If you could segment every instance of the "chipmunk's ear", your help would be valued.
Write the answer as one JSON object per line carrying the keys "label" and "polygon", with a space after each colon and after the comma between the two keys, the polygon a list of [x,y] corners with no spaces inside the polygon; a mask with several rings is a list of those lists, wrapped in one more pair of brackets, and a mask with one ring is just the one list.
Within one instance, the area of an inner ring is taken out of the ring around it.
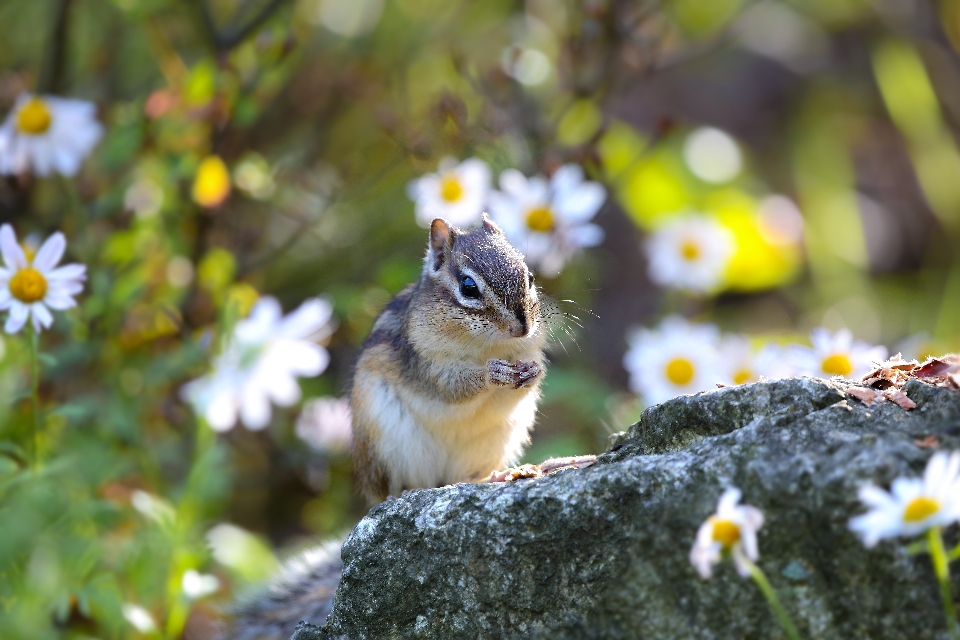
{"label": "chipmunk's ear", "polygon": [[450,256],[457,229],[442,219],[438,218],[433,220],[430,229],[429,243],[427,255],[427,264],[430,269],[435,272],[440,270]]}
{"label": "chipmunk's ear", "polygon": [[483,228],[489,231],[497,233],[502,235],[503,233],[499,226],[494,222],[485,211],[482,215]]}

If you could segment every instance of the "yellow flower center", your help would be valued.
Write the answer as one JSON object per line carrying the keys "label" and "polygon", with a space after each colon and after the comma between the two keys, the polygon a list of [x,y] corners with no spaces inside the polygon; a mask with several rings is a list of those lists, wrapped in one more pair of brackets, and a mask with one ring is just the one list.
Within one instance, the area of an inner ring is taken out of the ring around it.
{"label": "yellow flower center", "polygon": [[821,366],[823,371],[828,374],[846,377],[853,371],[853,365],[849,357],[844,354],[832,354],[823,360]]}
{"label": "yellow flower center", "polygon": [[753,373],[748,369],[741,369],[734,374],[733,379],[734,383],[737,385],[743,384],[749,381],[753,378]]}
{"label": "yellow flower center", "polygon": [[665,368],[666,377],[674,384],[680,386],[684,385],[690,382],[694,375],[694,366],[690,361],[682,357],[678,357],[670,361]]}
{"label": "yellow flower center", "polygon": [[201,206],[209,208],[215,207],[224,202],[229,195],[231,190],[230,176],[226,165],[220,157],[212,155],[203,159],[198,167],[192,191],[192,196],[195,202]]}
{"label": "yellow flower center", "polygon": [[940,508],[939,502],[929,497],[921,496],[908,503],[904,511],[903,518],[905,522],[912,523],[919,522],[938,512]]}
{"label": "yellow flower center", "polygon": [[34,97],[29,100],[18,112],[16,121],[17,127],[21,133],[32,135],[38,135],[47,131],[51,124],[52,118],[49,110],[46,105],[41,99]]}
{"label": "yellow flower center", "polygon": [[550,208],[544,206],[531,209],[527,212],[526,219],[526,223],[529,228],[534,231],[544,233],[551,231],[554,226],[554,216]]}
{"label": "yellow flower center", "polygon": [[700,245],[691,240],[685,240],[681,245],[681,255],[683,259],[689,262],[692,262],[696,260],[700,257],[701,251]]}
{"label": "yellow flower center", "polygon": [[462,186],[456,177],[451,175],[443,177],[441,184],[441,196],[446,202],[453,203],[458,201],[462,198],[463,192]]}
{"label": "yellow flower center", "polygon": [[741,536],[739,526],[732,521],[719,519],[715,517],[710,517],[713,524],[713,540],[722,544],[724,548],[729,548],[739,541]]}
{"label": "yellow flower center", "polygon": [[12,295],[17,299],[25,303],[32,303],[43,299],[47,290],[47,280],[40,272],[31,267],[27,267],[18,271],[11,279],[9,283],[9,288]]}

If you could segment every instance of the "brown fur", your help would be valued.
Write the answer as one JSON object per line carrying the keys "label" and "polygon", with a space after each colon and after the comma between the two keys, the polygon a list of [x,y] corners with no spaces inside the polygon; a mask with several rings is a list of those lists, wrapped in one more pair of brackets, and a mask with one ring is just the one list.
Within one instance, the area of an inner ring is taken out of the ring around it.
{"label": "brown fur", "polygon": [[[402,397],[411,393],[450,405],[467,403],[490,389],[491,381],[487,361],[501,358],[508,366],[533,352],[537,375],[544,365],[539,347],[530,348],[530,328],[540,317],[539,303],[523,259],[493,223],[486,219],[483,228],[465,232],[437,219],[432,225],[424,269],[420,279],[399,293],[382,311],[360,352],[351,397],[354,420],[354,463],[357,487],[372,502],[382,501],[388,495],[391,484],[390,467],[383,459],[395,453],[382,447],[383,429],[392,429],[395,415],[398,421],[410,419]],[[485,288],[482,302],[463,304],[459,285],[466,269]],[[473,470],[468,477],[446,478],[450,481],[470,480],[490,470]],[[389,398],[393,414],[383,415],[384,397]],[[450,424],[450,429],[471,429],[470,425]],[[505,462],[505,455],[494,456],[496,465]]]}

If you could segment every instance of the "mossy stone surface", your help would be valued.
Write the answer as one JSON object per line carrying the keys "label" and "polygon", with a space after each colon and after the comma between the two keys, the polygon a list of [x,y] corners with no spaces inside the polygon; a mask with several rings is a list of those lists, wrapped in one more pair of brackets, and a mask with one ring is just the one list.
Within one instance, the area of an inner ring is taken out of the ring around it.
{"label": "mossy stone surface", "polygon": [[[650,409],[592,467],[509,484],[463,485],[414,492],[376,507],[358,525],[342,547],[345,570],[326,627],[301,626],[294,639],[475,638],[643,638],[648,640],[780,638],[784,636],[754,583],[740,578],[728,563],[718,567],[712,580],[701,580],[687,559],[697,528],[713,510],[725,486],[741,487],[746,502],[762,509],[767,520],[759,535],[761,565],[805,639],[938,639],[947,637],[936,584],[927,555],[908,556],[903,541],[886,541],[867,551],[847,528],[849,518],[863,511],[856,489],[867,481],[886,486],[898,475],[920,475],[936,441],[945,450],[960,448],[960,393],[911,381],[904,390],[919,406],[908,412],[890,402],[868,407],[846,394],[850,384],[802,378],[724,389],[676,399]],[[957,527],[948,531],[948,544],[956,541]]]}

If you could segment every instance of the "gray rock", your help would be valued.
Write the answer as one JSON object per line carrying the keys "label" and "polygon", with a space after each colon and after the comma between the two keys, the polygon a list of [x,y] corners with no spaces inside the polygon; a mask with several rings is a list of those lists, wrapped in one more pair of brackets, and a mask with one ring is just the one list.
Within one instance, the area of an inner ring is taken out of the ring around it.
{"label": "gray rock", "polygon": [[[931,639],[948,637],[928,555],[908,556],[901,541],[887,541],[868,551],[846,527],[850,517],[862,512],[856,489],[868,480],[885,486],[898,475],[920,475],[932,451],[915,443],[934,435],[945,450],[960,448],[960,393],[912,382],[904,389],[919,407],[907,412],[890,402],[868,407],[844,393],[849,384],[803,378],[729,388],[672,400],[643,412],[641,420],[618,438],[594,467],[503,485],[464,485],[417,491],[374,508],[357,526],[343,546],[344,573],[326,627],[301,626],[295,640],[390,638],[631,638],[658,639],[784,637],[755,584],[739,577],[728,563],[718,567],[712,580],[700,580],[687,558],[699,524],[713,512],[724,486],[741,487],[745,502],[763,509],[767,520],[759,536],[761,565],[805,638],[882,639]],[[956,542],[956,526],[948,531],[948,545]]]}

